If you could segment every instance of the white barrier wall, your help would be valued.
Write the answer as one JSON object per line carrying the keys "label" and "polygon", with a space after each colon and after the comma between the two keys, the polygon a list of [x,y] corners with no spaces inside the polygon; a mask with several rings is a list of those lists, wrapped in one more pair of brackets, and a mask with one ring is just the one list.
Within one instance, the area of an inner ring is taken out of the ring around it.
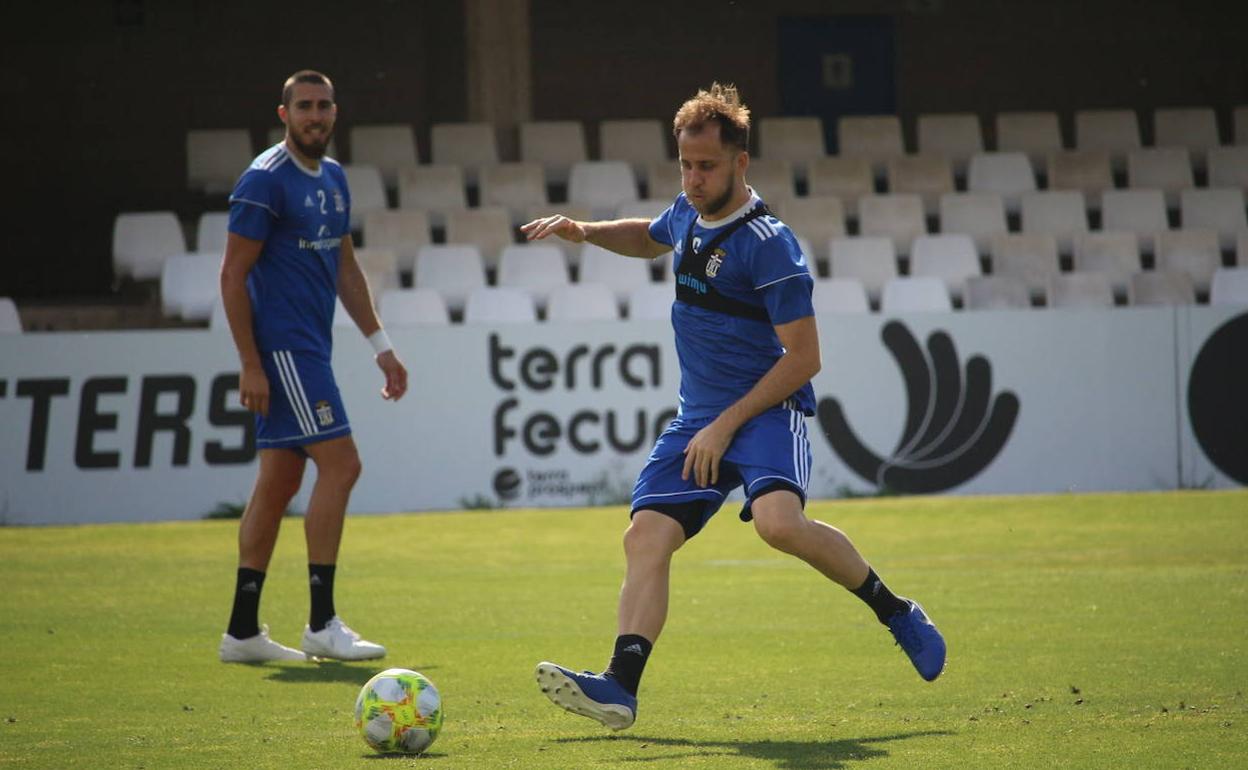
{"label": "white barrier wall", "polygon": [[[810,422],[814,463],[809,493],[816,498],[888,488],[910,492],[1008,493],[1222,487],[1245,483],[1248,427],[1244,358],[1227,351],[1248,350],[1248,314],[1241,309],[1198,307],[1063,311],[966,312],[904,316],[827,316],[819,319],[824,366],[814,383],[821,409]],[[409,394],[397,404],[380,399],[381,376],[365,343],[354,330],[336,330],[335,369],[366,470],[351,502],[355,512],[380,512],[459,508],[472,505],[566,505],[625,502],[654,438],[674,413],[679,375],[667,323],[474,326],[390,330],[411,375]],[[237,360],[227,334],[207,330],[0,336],[0,521],[15,524],[198,518],[222,502],[242,504],[249,493],[255,466],[248,416],[237,405]],[[306,502],[312,471],[295,505]],[[1197,359],[1205,374],[1192,378]]]}

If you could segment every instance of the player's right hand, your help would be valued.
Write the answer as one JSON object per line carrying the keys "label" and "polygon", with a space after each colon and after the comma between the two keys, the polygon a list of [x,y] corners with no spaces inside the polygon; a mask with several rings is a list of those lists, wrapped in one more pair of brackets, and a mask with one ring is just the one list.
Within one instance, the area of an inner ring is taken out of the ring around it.
{"label": "player's right hand", "polygon": [[530,241],[543,239],[551,235],[555,235],[567,241],[578,243],[585,241],[586,237],[586,231],[583,224],[560,214],[540,218],[523,225],[520,229]]}
{"label": "player's right hand", "polygon": [[268,380],[261,366],[255,366],[244,366],[240,374],[239,388],[241,405],[249,411],[266,417],[269,409],[270,390]]}

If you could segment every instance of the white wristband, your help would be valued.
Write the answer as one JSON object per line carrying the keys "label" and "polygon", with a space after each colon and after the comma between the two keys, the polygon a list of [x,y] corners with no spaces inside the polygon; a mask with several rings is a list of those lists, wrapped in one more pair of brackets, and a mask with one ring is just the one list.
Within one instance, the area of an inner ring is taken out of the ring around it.
{"label": "white wristband", "polygon": [[376,356],[393,349],[393,346],[384,328],[380,328],[366,338],[372,347]]}

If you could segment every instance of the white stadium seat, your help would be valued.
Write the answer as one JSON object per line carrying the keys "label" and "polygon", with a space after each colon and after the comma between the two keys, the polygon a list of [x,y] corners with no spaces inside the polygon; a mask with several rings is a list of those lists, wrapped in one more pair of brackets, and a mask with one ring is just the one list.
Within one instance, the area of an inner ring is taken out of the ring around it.
{"label": "white stadium seat", "polygon": [[[371,166],[379,170],[386,188],[396,189],[398,185],[399,169],[417,165],[419,161],[415,136],[411,124],[384,124],[366,125],[356,124],[349,129],[349,138],[352,166]],[[352,187],[353,205],[357,193]]]}
{"label": "white stadium seat", "polygon": [[343,164],[342,168],[346,176],[351,198],[350,227],[353,231],[361,229],[368,212],[387,209],[386,193],[381,173],[374,165]]}
{"label": "white stadium seat", "polygon": [[548,184],[562,185],[567,184],[571,167],[576,163],[588,160],[584,128],[579,121],[528,121],[519,124],[520,160],[538,162],[543,166],[545,178]]}
{"label": "white stadium seat", "polygon": [[1231,268],[1223,267],[1215,271],[1211,284],[1210,297],[1210,305],[1248,305],[1248,267]]}
{"label": "white stadium seat", "polygon": [[112,244],[112,263],[116,277],[129,277],[139,281],[159,278],[165,258],[171,255],[185,253],[187,249],[186,239],[177,216],[171,211],[125,212],[118,214],[114,221]]}
{"label": "white stadium seat", "polygon": [[826,151],[822,121],[819,117],[805,116],[771,116],[760,119],[758,125],[758,146],[760,159],[788,162],[799,180],[806,181],[810,163],[826,155]]}
{"label": "white stadium seat", "polygon": [[160,291],[163,314],[168,317],[175,317],[190,321],[209,321],[214,302],[220,294],[220,273],[222,253],[190,253],[169,255],[163,263],[160,280]]}
{"label": "white stadium seat", "polygon": [[672,284],[668,283],[650,284],[636,287],[629,293],[627,304],[629,320],[669,320],[674,299],[674,290]]}
{"label": "white stadium seat", "polygon": [[884,285],[898,275],[896,251],[893,241],[886,237],[863,237],[834,238],[829,245],[829,265],[831,278],[855,279],[862,284],[871,300],[878,301]]}
{"label": "white stadium seat", "polygon": [[448,308],[453,312],[462,311],[468,295],[474,289],[485,285],[484,264],[479,250],[473,245],[435,245],[423,248],[417,257],[414,275],[414,287],[435,289],[441,293]]}
{"label": "white stadium seat", "polygon": [[1248,192],[1248,146],[1210,148],[1208,155],[1208,188],[1234,187]]}
{"label": "white stadium seat", "polygon": [[867,313],[870,309],[867,293],[865,288],[859,280],[852,278],[815,279],[812,295],[812,303],[817,314],[826,313]]}
{"label": "white stadium seat", "polygon": [[1125,169],[1126,154],[1142,146],[1139,123],[1133,110],[1117,109],[1092,109],[1075,111],[1075,147],[1080,150],[1101,150],[1109,154],[1113,170],[1118,171]]}
{"label": "white stadium seat", "polygon": [[7,297],[0,297],[0,334],[10,334],[21,333],[23,330],[18,310],[12,298]]}
{"label": "white stadium seat", "polygon": [[613,291],[603,284],[583,283],[557,287],[552,291],[546,319],[551,322],[609,320],[614,321],[618,319],[618,310]]}
{"label": "white stadium seat", "polygon": [[599,127],[600,147],[600,157],[604,160],[624,161],[630,164],[638,181],[645,185],[647,178],[647,169],[650,164],[668,162],[669,155],[662,122],[656,119],[618,119],[602,121]]}
{"label": "white stadium seat", "polygon": [[871,116],[843,116],[838,119],[838,155],[848,157],[861,157],[871,162],[874,176],[881,180],[884,176],[886,163],[891,158],[906,154],[900,119],[895,115],[875,115]]}
{"label": "white stadium seat", "polygon": [[945,233],[962,233],[972,236],[980,255],[988,254],[992,237],[1008,232],[1008,228],[1004,202],[1001,195],[994,193],[955,193],[942,196],[940,202],[940,232]]}
{"label": "white stadium seat", "polygon": [[1101,273],[1089,273],[1073,272],[1057,274],[1050,277],[1046,300],[1047,307],[1054,308],[1089,309],[1094,308],[1110,308],[1114,306],[1114,293],[1108,276]]}
{"label": "white stadium seat", "polygon": [[859,231],[864,236],[884,236],[892,239],[897,253],[903,257],[909,254],[912,242],[916,237],[926,234],[927,228],[921,197],[913,194],[886,194],[866,196],[859,201]]}
{"label": "white stadium seat", "polygon": [[819,262],[826,263],[828,256],[828,244],[832,238],[842,237],[846,235],[845,219],[841,200],[831,196],[809,196],[783,201],[775,210],[779,218],[797,235],[806,239],[813,247],[812,257]]}
{"label": "white stadium seat", "polygon": [[192,190],[212,194],[229,193],[243,172],[249,167],[255,155],[252,149],[250,133],[247,129],[196,129],[187,132],[186,140],[188,188]]}
{"label": "white stadium seat", "polygon": [[478,184],[479,174],[483,167],[497,164],[500,158],[494,125],[486,122],[468,122],[464,123],[436,123],[431,126],[431,160],[433,164],[458,166],[463,170],[466,183],[474,186]]}
{"label": "white stadium seat", "polygon": [[500,255],[496,285],[523,289],[532,295],[538,308],[543,310],[548,302],[551,291],[557,287],[569,284],[568,273],[563,252],[555,245],[542,242],[508,245]]}
{"label": "white stadium seat", "polygon": [[951,160],[955,174],[960,177],[965,176],[970,157],[985,150],[982,131],[978,115],[972,113],[952,113],[948,114],[920,114],[917,121],[918,149],[919,153],[935,153],[944,155]]}
{"label": "white stadium seat", "polygon": [[1000,152],[1022,152],[1026,154],[1034,169],[1041,169],[1050,153],[1063,151],[1063,143],[1057,113],[1050,111],[1037,111],[1035,112],[1001,112],[996,115],[996,149]]}
{"label": "white stadium seat", "polygon": [[418,209],[426,212],[433,228],[445,227],[446,215],[450,211],[467,208],[467,201],[463,168],[456,165],[431,165],[405,168],[400,172],[399,185],[399,207],[403,209]]}
{"label": "white stadium seat", "polygon": [[930,154],[898,156],[886,162],[889,193],[910,193],[919,195],[923,200],[925,216],[934,216],[938,213],[940,196],[955,192],[953,168],[948,158],[942,155]]}
{"label": "white stadium seat", "polygon": [[631,164],[624,161],[583,161],[572,164],[569,176],[567,196],[570,203],[590,208],[596,219],[608,219],[622,203],[638,200],[637,184]]}
{"label": "white stadium seat", "polygon": [[633,289],[647,285],[651,282],[649,264],[647,260],[622,255],[587,242],[582,247],[579,263],[578,283],[603,284],[615,293],[617,303],[622,306]]}
{"label": "white stadium seat", "polygon": [[881,313],[935,312],[947,312],[953,309],[949,293],[945,283],[939,278],[932,276],[915,276],[911,277],[897,277],[890,280],[885,284],[881,297]]}
{"label": "white stadium seat", "polygon": [[1198,292],[1208,292],[1214,271],[1221,265],[1221,253],[1218,234],[1211,230],[1179,230],[1158,233],[1154,251],[1156,269],[1185,274]]}
{"label": "white stadium seat", "polygon": [[373,210],[364,216],[363,239],[362,245],[368,248],[383,248],[393,251],[397,260],[397,266],[400,271],[409,273],[413,271],[416,256],[423,247],[431,243],[431,228],[426,212],[418,210]]}
{"label": "white stadium seat", "polygon": [[825,157],[811,162],[808,189],[808,196],[833,196],[841,199],[846,215],[853,218],[858,217],[858,204],[860,199],[866,196],[875,194],[874,179],[871,163],[868,159],[859,157]]}
{"label": "white stadium seat", "polygon": [[1089,231],[1084,195],[1080,190],[1057,190],[1053,191],[1042,191],[1024,194],[1021,200],[1021,230],[1025,233],[1048,233],[1054,236],[1061,254],[1070,254],[1073,249],[1073,241],[1076,236]]}
{"label": "white stadium seat", "polygon": [[787,160],[761,158],[751,161],[745,175],[748,184],[770,205],[777,205],[796,196],[794,169],[793,163]]}
{"label": "white stadium seat", "polygon": [[992,275],[990,276],[971,276],[966,279],[964,290],[964,307],[969,310],[1030,309],[1030,294],[1028,286],[1020,277],[1009,275]]}
{"label": "white stadium seat", "polygon": [[959,301],[967,278],[980,275],[982,271],[974,243],[970,236],[964,234],[921,235],[914,240],[910,262],[910,275],[915,276],[933,276],[943,281],[951,297]]}
{"label": "white stadium seat", "polygon": [[1033,298],[1043,298],[1051,276],[1060,273],[1060,260],[1055,236],[1049,233],[1002,233],[992,238],[992,271],[994,275],[1016,277],[1023,281]]}
{"label": "white stadium seat", "polygon": [[1128,282],[1131,275],[1143,270],[1136,235],[1127,232],[1102,231],[1082,234],[1076,238],[1073,263],[1075,272],[1104,274],[1109,280],[1116,296],[1125,297]]}
{"label": "white stadium seat", "polygon": [[215,253],[222,256],[228,239],[228,230],[229,212],[210,211],[201,213],[197,223],[195,245],[194,251],[204,253]]}
{"label": "white stadium seat", "polygon": [[1180,195],[1180,213],[1183,229],[1209,229],[1218,233],[1220,245],[1223,250],[1229,251],[1235,247],[1237,234],[1248,229],[1248,218],[1245,211],[1245,193],[1237,188],[1216,188],[1212,189],[1191,189],[1182,191]]}
{"label": "white stadium seat", "polygon": [[968,192],[995,193],[1001,195],[1008,213],[1018,213],[1021,195],[1037,190],[1035,175],[1027,155],[1022,152],[998,152],[978,154],[972,157],[969,164],[967,186]]}
{"label": "white stadium seat", "polygon": [[1169,229],[1163,192],[1154,188],[1148,190],[1116,190],[1106,191],[1102,198],[1102,230],[1132,232],[1137,235],[1140,250],[1147,252],[1151,250],[1157,233]]}
{"label": "white stadium seat", "polygon": [[1215,110],[1207,108],[1165,108],[1157,109],[1154,114],[1154,145],[1158,147],[1181,147],[1189,151],[1197,172],[1206,169],[1207,152],[1221,145]]}
{"label": "white stadium seat", "polygon": [[1137,273],[1131,276],[1128,286],[1128,304],[1132,306],[1158,306],[1191,305],[1196,303],[1195,291],[1190,278],[1186,273],[1167,271],[1150,271]]}
{"label": "white stadium seat", "polygon": [[486,268],[495,269],[503,249],[515,242],[510,215],[506,209],[498,206],[488,206],[472,209],[461,209],[448,212],[446,223],[446,244],[474,244],[482,256]]}
{"label": "white stadium seat", "polygon": [[479,200],[481,206],[499,206],[507,208],[512,224],[516,225],[525,224],[527,211],[535,206],[547,206],[549,199],[541,165],[533,162],[519,162],[490,165],[482,167],[479,174]]}
{"label": "white stadium seat", "polygon": [[534,323],[537,319],[533,299],[530,294],[522,289],[511,287],[494,287],[484,286],[474,289],[468,296],[464,316],[464,323],[494,324],[509,323]]}
{"label": "white stadium seat", "polygon": [[1192,166],[1187,149],[1179,147],[1157,147],[1134,150],[1127,154],[1127,178],[1129,187],[1135,189],[1161,189],[1164,195],[1167,207],[1171,209],[1178,208],[1180,191],[1195,186]]}
{"label": "white stadium seat", "polygon": [[381,293],[380,306],[380,319],[384,326],[394,328],[427,324],[444,325],[449,323],[448,309],[440,292],[434,288],[417,287],[410,289],[391,289]]}

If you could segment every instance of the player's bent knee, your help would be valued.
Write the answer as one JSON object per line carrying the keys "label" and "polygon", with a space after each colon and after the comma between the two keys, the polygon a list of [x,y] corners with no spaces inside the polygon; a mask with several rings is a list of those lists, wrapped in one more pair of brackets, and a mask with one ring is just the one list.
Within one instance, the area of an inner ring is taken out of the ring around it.
{"label": "player's bent knee", "polygon": [[684,543],[684,534],[679,524],[669,517],[652,510],[639,510],[633,517],[629,527],[624,531],[623,541],[626,554],[633,556],[645,553],[672,553]]}
{"label": "player's bent knee", "polygon": [[797,553],[800,549],[806,534],[807,521],[801,509],[800,499],[793,493],[785,491],[778,491],[761,497],[754,501],[751,506],[754,516],[754,523],[756,531],[765,542],[772,547],[787,553]]}

